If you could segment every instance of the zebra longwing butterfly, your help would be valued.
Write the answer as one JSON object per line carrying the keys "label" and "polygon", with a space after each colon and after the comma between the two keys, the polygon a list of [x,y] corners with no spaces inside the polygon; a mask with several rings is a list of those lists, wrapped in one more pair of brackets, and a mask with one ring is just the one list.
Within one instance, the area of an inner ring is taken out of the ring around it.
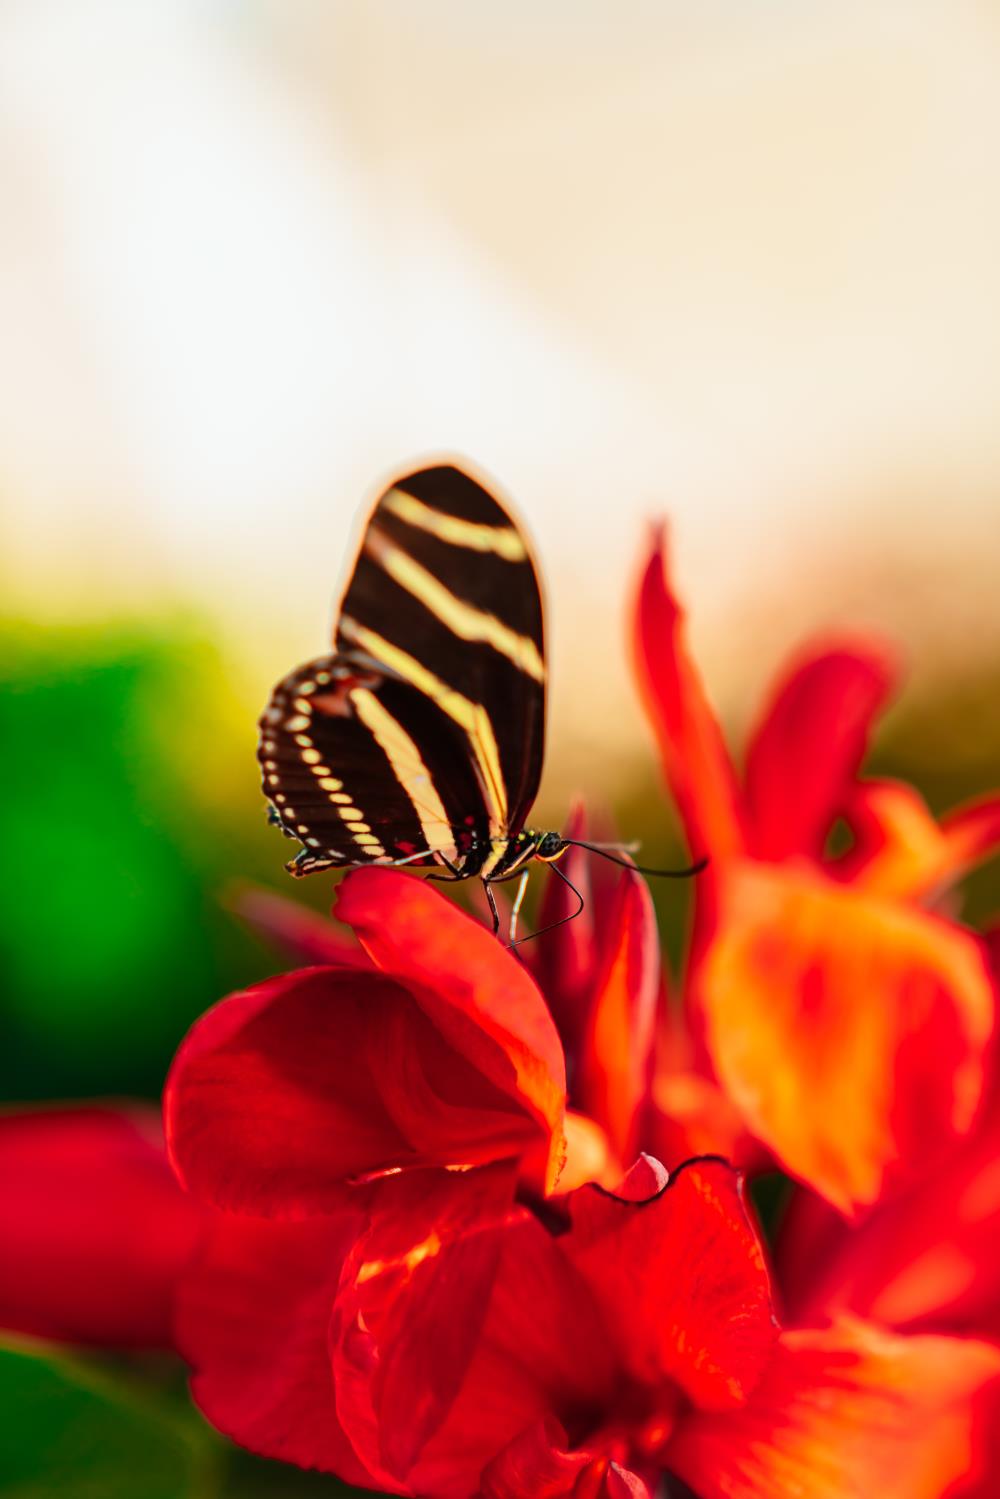
{"label": "zebra longwing butterfly", "polygon": [[499,500],[471,475],[450,463],[405,472],[381,494],[368,520],[340,609],[332,653],[301,666],[279,682],[260,721],[259,757],[273,822],[303,847],[287,868],[294,875],[364,864],[436,866],[453,879],[482,878],[498,926],[491,884],[511,877],[534,857],[553,864],[569,844],[558,834],[524,827],[540,782],[544,743],[545,673],[542,609],[538,579],[525,539]]}
{"label": "zebra longwing butterfly", "polygon": [[437,864],[456,877],[503,878],[535,854],[554,855],[557,837],[524,830],[540,777],[544,744],[545,674],[542,610],[537,576],[523,536],[497,498],[469,474],[449,463],[406,473],[382,493],[369,517],[337,621],[334,652],[300,667],[278,684],[261,719],[259,756],[274,820],[304,847],[287,868],[296,875],[361,863]]}

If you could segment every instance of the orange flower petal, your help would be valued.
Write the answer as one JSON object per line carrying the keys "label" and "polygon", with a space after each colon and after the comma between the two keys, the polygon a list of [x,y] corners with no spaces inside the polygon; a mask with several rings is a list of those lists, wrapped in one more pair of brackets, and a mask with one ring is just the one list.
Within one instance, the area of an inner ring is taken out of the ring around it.
{"label": "orange flower petal", "polygon": [[668,1464],[705,1499],[938,1499],[955,1481],[976,1472],[979,1465],[979,1394],[1000,1371],[1000,1351],[980,1342],[929,1336],[903,1338],[846,1318],[830,1329],[784,1333],[770,1366],[745,1407],[722,1416],[697,1412],[681,1423],[667,1455]]}
{"label": "orange flower petal", "polygon": [[993,986],[977,944],[967,933],[928,914],[831,882],[805,868],[771,867],[744,861],[729,870],[722,886],[720,925],[699,977],[708,1044],[720,1079],[754,1132],[795,1173],[846,1213],[876,1200],[889,1180],[896,1186],[918,1163],[923,1167],[971,1124],[982,1091],[984,1050],[993,1027]]}

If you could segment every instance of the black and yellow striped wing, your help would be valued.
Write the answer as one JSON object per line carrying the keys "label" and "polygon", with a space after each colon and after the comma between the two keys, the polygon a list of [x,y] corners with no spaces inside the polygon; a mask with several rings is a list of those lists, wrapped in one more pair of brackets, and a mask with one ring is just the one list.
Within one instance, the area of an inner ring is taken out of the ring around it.
{"label": "black and yellow striped wing", "polygon": [[545,676],[542,609],[537,577],[523,536],[499,501],[481,483],[454,465],[436,465],[403,475],[380,496],[366,527],[337,621],[334,653],[303,666],[279,683],[261,720],[260,756],[265,792],[284,831],[302,841],[303,850],[290,867],[296,874],[358,862],[439,862],[463,874],[475,874],[496,846],[520,832],[537,792],[543,756]]}

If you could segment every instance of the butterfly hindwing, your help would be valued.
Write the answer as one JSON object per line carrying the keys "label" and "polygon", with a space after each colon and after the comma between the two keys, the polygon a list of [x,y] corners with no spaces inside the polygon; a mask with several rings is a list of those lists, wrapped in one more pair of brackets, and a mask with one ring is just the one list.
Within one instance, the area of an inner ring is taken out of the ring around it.
{"label": "butterfly hindwing", "polygon": [[439,465],[405,475],[383,493],[369,520],[341,608],[334,655],[300,669],[280,683],[261,722],[264,787],[285,829],[305,843],[295,872],[355,862],[410,859],[422,852],[464,873],[474,873],[492,841],[519,832],[536,793],[543,756],[544,662],[541,603],[536,575],[521,534],[499,502],[471,477],[453,466]]}
{"label": "butterfly hindwing", "polygon": [[278,685],[261,721],[260,754],[264,772],[264,790],[274,806],[283,829],[303,843],[303,852],[295,862],[294,873],[305,873],[325,867],[405,857],[427,846],[422,826],[394,768],[356,709],[354,694],[369,693],[379,678],[333,655],[301,667]]}

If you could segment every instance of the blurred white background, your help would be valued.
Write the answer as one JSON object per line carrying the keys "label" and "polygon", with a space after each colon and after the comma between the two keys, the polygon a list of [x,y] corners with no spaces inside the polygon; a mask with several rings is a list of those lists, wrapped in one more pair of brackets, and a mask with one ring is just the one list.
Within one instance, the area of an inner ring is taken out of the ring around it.
{"label": "blurred white background", "polygon": [[624,644],[625,601],[649,515],[670,514],[680,578],[713,687],[739,717],[776,658],[806,630],[832,622],[891,628],[925,676],[1000,647],[1000,292],[1000,10],[988,0],[772,0],[768,3],[574,0],[489,5],[457,0],[5,0],[0,9],[0,458],[2,576],[12,609],[59,620],[191,601],[217,619],[243,661],[255,699],[293,662],[320,651],[360,506],[382,472],[431,449],[464,451],[498,478],[529,525],[548,581],[554,677],[552,763],[597,789],[609,754],[638,732]]}

